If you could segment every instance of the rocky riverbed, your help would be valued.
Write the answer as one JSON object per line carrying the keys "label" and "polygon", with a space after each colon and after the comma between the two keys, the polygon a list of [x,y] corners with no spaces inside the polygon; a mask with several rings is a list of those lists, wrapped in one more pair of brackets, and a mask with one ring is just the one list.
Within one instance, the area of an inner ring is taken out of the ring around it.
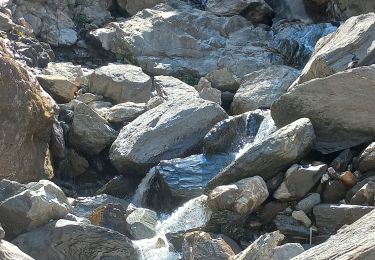
{"label": "rocky riverbed", "polygon": [[168,260],[222,260],[375,259],[374,231],[375,181],[375,2],[366,0],[141,0],[0,0],[0,260],[87,260],[91,259]]}

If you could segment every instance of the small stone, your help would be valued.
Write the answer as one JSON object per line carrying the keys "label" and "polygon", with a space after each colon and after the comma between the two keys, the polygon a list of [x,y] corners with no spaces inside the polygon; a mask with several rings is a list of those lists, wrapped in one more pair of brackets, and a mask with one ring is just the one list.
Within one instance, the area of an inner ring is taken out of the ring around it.
{"label": "small stone", "polygon": [[142,239],[151,238],[155,236],[156,234],[155,227],[156,229],[157,219],[157,213],[149,209],[137,208],[131,214],[130,213],[126,219],[126,220],[128,227],[128,232],[131,234],[132,238],[137,240]]}
{"label": "small stone", "polygon": [[292,216],[295,219],[299,221],[304,224],[305,227],[310,227],[312,223],[312,222],[309,218],[304,211],[300,210],[298,211],[293,211]]}
{"label": "small stone", "polygon": [[274,251],[273,260],[284,260],[291,259],[296,256],[304,252],[305,251],[301,244],[297,243],[288,243],[281,246],[276,247]]}
{"label": "small stone", "polygon": [[340,180],[345,184],[352,187],[352,186],[356,185],[357,181],[357,180],[355,176],[352,172],[348,171],[345,172],[340,175]]}
{"label": "small stone", "polygon": [[311,193],[310,195],[298,202],[296,206],[294,207],[298,210],[301,210],[305,212],[305,213],[309,213],[315,205],[317,205],[321,203],[321,198],[319,193]]}
{"label": "small stone", "polygon": [[328,203],[338,202],[339,201],[345,197],[347,190],[346,186],[339,180],[331,180],[327,182],[326,181],[322,197],[322,201]]}

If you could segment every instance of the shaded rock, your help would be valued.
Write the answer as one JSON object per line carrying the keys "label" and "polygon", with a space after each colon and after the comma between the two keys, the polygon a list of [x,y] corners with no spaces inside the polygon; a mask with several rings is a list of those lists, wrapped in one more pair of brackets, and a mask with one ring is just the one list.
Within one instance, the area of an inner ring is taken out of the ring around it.
{"label": "shaded rock", "polygon": [[375,216],[375,211],[372,211],[349,226],[347,226],[339,230],[337,234],[330,237],[327,241],[308,250],[294,258],[294,260],[317,259],[346,259],[359,259],[368,260],[373,259],[375,255],[374,248],[374,241],[373,236],[374,224],[373,220]]}
{"label": "shaded rock", "polygon": [[274,223],[276,227],[282,234],[290,236],[297,236],[308,237],[310,233],[309,229],[307,228],[298,221],[295,219],[289,216],[285,215],[277,215],[275,219],[274,218]]}
{"label": "shaded rock", "polygon": [[53,125],[53,130],[51,136],[50,145],[50,149],[52,157],[57,160],[63,160],[65,157],[66,150],[66,146],[64,138],[64,134],[63,123],[61,122],[56,121]]}
{"label": "shaded rock", "polygon": [[58,260],[69,259],[75,260],[82,259],[94,259],[100,256],[100,258],[123,259],[138,259],[139,253],[129,238],[115,231],[97,226],[66,220],[59,220],[50,223],[40,228],[19,236],[13,241],[21,250],[38,260],[45,260],[54,259]]}
{"label": "shaded rock", "polygon": [[71,207],[66,197],[59,187],[47,180],[43,180],[38,182],[29,183],[26,190],[6,199],[0,203],[0,221],[7,235],[12,238],[20,234],[31,230],[46,224],[52,219],[56,219],[64,217],[71,211]]}
{"label": "shaded rock", "polygon": [[95,195],[105,194],[120,198],[125,198],[123,197],[127,196],[133,192],[135,188],[135,184],[131,178],[126,178],[125,176],[121,175],[115,177],[108,182],[95,192]]}
{"label": "shaded rock", "polygon": [[97,207],[92,213],[89,218],[91,224],[96,225],[117,231],[121,233],[126,235],[128,234],[126,221],[127,211],[125,207],[120,204],[107,204]]}
{"label": "shaded rock", "polygon": [[248,7],[241,12],[242,15],[248,20],[256,24],[261,23],[269,25],[273,24],[272,23],[272,18],[274,17],[274,13],[272,8],[268,5],[266,1],[262,0],[264,1],[252,1]]}
{"label": "shaded rock", "polygon": [[0,223],[0,242],[5,236],[5,232]]}
{"label": "shaded rock", "polygon": [[15,181],[11,181],[6,179],[4,179],[0,181],[0,202],[1,202],[13,196],[26,190],[27,188],[28,187],[24,184],[19,183]]}
{"label": "shaded rock", "polygon": [[116,104],[126,102],[134,102],[138,103],[147,102],[150,98],[152,83],[151,79],[147,74],[143,73],[141,68],[128,64],[109,64],[109,65],[98,68],[89,77],[89,88],[90,92],[96,93],[110,99]]}
{"label": "shaded rock", "polygon": [[312,222],[309,218],[304,211],[300,210],[298,211],[293,211],[292,213],[292,217],[303,224],[307,228],[311,226]]}
{"label": "shaded rock", "polygon": [[1,240],[0,243],[0,259],[5,260],[34,260],[34,258],[33,258],[28,255],[24,253],[16,246],[4,240]]}
{"label": "shaded rock", "polygon": [[322,201],[326,203],[332,203],[337,202],[344,198],[347,190],[344,184],[339,180],[328,180],[330,181],[326,182],[322,196]]}
{"label": "shaded rock", "polygon": [[298,20],[302,21],[306,23],[311,23],[312,19],[307,12],[304,0],[286,0],[282,1],[276,0],[266,0],[266,1],[273,9],[275,13],[275,19],[285,19],[290,21],[294,20]]}
{"label": "shaded rock", "polygon": [[290,167],[285,174],[284,180],[283,182],[273,195],[275,199],[283,200],[300,199],[304,197],[313,187],[320,179],[327,170],[327,165],[322,163],[317,162],[312,164],[306,165],[301,165],[295,164]]}
{"label": "shaded rock", "polygon": [[266,184],[262,178],[258,176],[249,178],[243,179],[230,185],[223,186],[219,186],[214,189],[209,193],[208,198],[208,202],[210,206],[213,211],[218,210],[231,210],[240,214],[241,215],[246,216],[250,214],[262,204],[267,198],[269,196]]}
{"label": "shaded rock", "polygon": [[270,108],[273,102],[286,92],[287,90],[299,75],[299,71],[288,66],[281,65],[277,66],[271,66],[268,68],[247,74],[242,80],[241,86],[236,93],[230,110],[235,114],[239,114],[259,108]]}
{"label": "shaded rock", "polygon": [[279,187],[283,181],[284,177],[284,173],[282,172],[280,172],[277,174],[272,178],[268,180],[266,184],[267,186],[267,188],[270,194],[273,194]]}
{"label": "shaded rock", "polygon": [[291,259],[296,256],[304,252],[305,251],[301,244],[297,243],[289,243],[282,245],[275,248],[274,251],[273,260],[282,260]]}
{"label": "shaded rock", "polygon": [[353,155],[350,149],[346,149],[340,153],[331,163],[330,166],[334,168],[334,170],[339,171],[346,171],[348,168],[348,166],[353,158]]}
{"label": "shaded rock", "polygon": [[74,83],[70,82],[67,78],[61,76],[51,75],[41,75],[37,76],[38,81],[46,92],[50,94],[57,102],[62,103],[66,103],[70,101],[75,98],[75,94],[78,90],[78,88]]}
{"label": "shaded rock", "polygon": [[359,182],[347,192],[345,200],[348,202],[349,202],[356,193],[365,185],[369,182],[374,180],[375,177],[373,176],[366,178]]}
{"label": "shaded rock", "polygon": [[375,3],[371,2],[372,1],[361,0],[354,2],[353,2],[346,0],[331,0],[333,1],[329,1],[327,9],[328,13],[333,17],[338,20],[345,20],[353,16],[356,16],[361,14],[365,14],[371,12],[375,12]]}
{"label": "shaded rock", "polygon": [[316,221],[316,225],[319,227],[338,229],[344,225],[349,225],[356,221],[374,209],[374,207],[362,206],[351,205],[339,204],[321,204],[314,207],[313,211]]}
{"label": "shaded rock", "polygon": [[235,161],[225,168],[225,169],[209,182],[208,186],[212,189],[220,185],[231,183],[244,178],[258,175],[267,180],[271,178],[284,168],[289,166],[290,164],[299,160],[309,152],[314,142],[315,137],[313,128],[310,121],[307,119],[300,119],[289,125],[276,131],[268,138],[244,151],[237,157]]}
{"label": "shaded rock", "polygon": [[101,113],[102,115],[109,123],[122,126],[123,125],[127,123],[132,121],[145,112],[146,112],[146,107],[144,103],[138,103],[128,102],[126,103],[122,103],[114,106],[110,108],[106,109]]}
{"label": "shaded rock", "polygon": [[[313,125],[317,138],[316,149],[323,153],[329,153],[345,149],[362,143],[371,140],[375,132],[375,127],[370,119],[373,113],[368,107],[372,101],[371,97],[374,93],[373,83],[375,79],[375,66],[362,67],[335,74],[325,78],[312,80],[295,86],[274,103],[271,110],[275,122],[278,127],[282,126],[304,116],[310,118]],[[357,115],[361,112],[361,116]]]}
{"label": "shaded rock", "polygon": [[153,7],[154,6],[160,3],[164,2],[164,0],[141,0],[143,1],[135,0],[117,0],[117,2],[120,8],[125,11],[130,15],[134,15],[138,12],[144,9]]}
{"label": "shaded rock", "polygon": [[116,137],[116,131],[109,126],[106,120],[101,117],[96,113],[89,107],[81,102],[79,102],[74,105],[74,116],[73,120],[72,127],[69,134],[69,141],[77,150],[89,155],[97,155],[104,149],[111,144]]}
{"label": "shaded rock", "polygon": [[239,14],[252,4],[253,8],[258,5],[268,5],[262,0],[244,0],[246,1],[236,0],[225,1],[219,0],[208,0],[206,4],[206,10],[211,12],[217,15],[226,16],[231,16]]}
{"label": "shaded rock", "polygon": [[221,91],[226,91],[235,92],[238,90],[239,86],[239,79],[230,71],[226,68],[222,68],[224,69],[213,70],[204,77],[213,85],[211,86]]}
{"label": "shaded rock", "polygon": [[128,231],[133,239],[139,240],[140,239],[153,238],[156,234],[156,226],[158,218],[157,217],[157,213],[149,209],[137,208],[131,213],[126,217],[126,220]]}
{"label": "shaded rock", "polygon": [[113,0],[107,0],[91,1],[93,2],[82,0],[78,0],[76,4],[78,4],[77,5],[74,10],[76,17],[76,19],[78,24],[80,20],[84,20],[81,22],[86,23],[92,23],[99,26],[102,25],[105,21],[110,19],[111,15],[110,11],[109,11],[113,4]]}
{"label": "shaded rock", "polygon": [[370,181],[360,188],[351,199],[350,202],[350,204],[359,205],[367,205],[374,206],[375,190],[375,181],[371,180]]}
{"label": "shaded rock", "polygon": [[261,206],[258,211],[257,214],[262,224],[267,224],[273,220],[278,214],[279,213],[283,212],[289,206],[287,202],[275,201],[271,201]]}
{"label": "shaded rock", "polygon": [[359,171],[364,172],[370,171],[375,169],[375,143],[371,143],[360,155],[357,163],[357,167]]}
{"label": "shaded rock", "polygon": [[184,236],[183,248],[184,256],[188,259],[201,260],[205,259],[210,260],[226,260],[235,255],[231,247],[226,242],[222,237],[208,233],[199,231],[188,233]]}
{"label": "shaded rock", "polygon": [[305,198],[299,201],[295,207],[298,210],[302,210],[306,213],[309,213],[313,208],[315,206],[321,203],[320,193],[311,193]]}
{"label": "shaded rock", "polygon": [[88,162],[85,158],[81,156],[73,149],[68,149],[67,155],[67,159],[64,162],[62,168],[62,173],[67,176],[74,177],[80,176],[81,175],[87,171],[89,167],[89,163]]}

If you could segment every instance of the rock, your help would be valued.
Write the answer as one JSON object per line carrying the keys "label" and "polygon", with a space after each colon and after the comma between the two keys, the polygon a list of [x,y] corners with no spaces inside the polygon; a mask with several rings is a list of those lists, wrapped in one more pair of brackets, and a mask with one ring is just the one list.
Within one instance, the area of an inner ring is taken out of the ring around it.
{"label": "rock", "polygon": [[64,159],[65,157],[66,149],[67,151],[66,146],[64,138],[64,131],[63,129],[64,123],[56,121],[53,125],[53,130],[51,135],[50,146],[51,156],[52,154],[53,159],[60,161]]}
{"label": "rock", "polygon": [[326,182],[322,196],[322,201],[326,203],[332,203],[337,202],[344,198],[346,194],[347,190],[345,186],[342,181],[336,180],[328,180],[330,181]]}
{"label": "rock", "polygon": [[62,218],[68,214],[71,210],[71,207],[66,197],[59,187],[47,180],[41,180],[41,181],[28,184],[26,190],[4,200],[0,204],[0,221],[8,237],[14,237],[20,234],[31,230],[46,224],[52,219],[57,219]]}
{"label": "rock", "polygon": [[31,257],[24,253],[16,246],[4,240],[1,240],[0,243],[0,259],[5,260],[33,260],[35,259]]}
{"label": "rock", "polygon": [[334,168],[334,170],[343,172],[347,170],[349,165],[353,158],[353,155],[350,149],[345,149],[331,162],[330,166]]}
{"label": "rock", "polygon": [[[156,107],[144,113],[122,129],[118,137],[110,149],[110,160],[120,173],[128,168],[141,172],[162,160],[166,160],[178,157],[183,157],[187,155],[202,142],[204,135],[210,130],[213,125],[227,117],[227,115],[224,111],[218,104],[200,99],[195,89],[180,81],[171,77],[155,77],[155,84],[163,89],[167,94],[168,100]],[[190,91],[181,96],[180,89]],[[168,135],[164,134],[168,131]]]}
{"label": "rock", "polygon": [[314,207],[313,211],[316,221],[316,225],[319,227],[338,229],[344,225],[349,225],[361,218],[363,216],[372,211],[375,207],[339,204],[321,204]]}
{"label": "rock", "polygon": [[267,259],[272,259],[274,251],[274,250],[277,246],[281,244],[285,237],[285,236],[278,231],[262,235],[243,251],[232,258],[234,260],[243,260],[252,259],[256,260]]}
{"label": "rock", "polygon": [[66,176],[73,177],[77,177],[83,174],[87,171],[89,167],[89,163],[88,162],[85,158],[81,156],[73,149],[68,149],[67,154],[67,158],[64,162],[62,168],[62,173]]}
{"label": "rock", "polygon": [[0,223],[0,242],[5,236],[5,232]]}
{"label": "rock", "polygon": [[332,0],[334,1],[329,1],[327,9],[328,9],[328,13],[336,19],[339,20],[345,20],[353,16],[355,16],[372,12],[375,12],[375,5],[374,3],[370,1],[361,0],[354,2],[356,3],[351,3],[350,1],[344,0]]}
{"label": "rock", "polygon": [[92,155],[97,155],[104,149],[112,143],[116,137],[116,131],[109,126],[106,120],[101,117],[96,113],[88,106],[81,102],[79,102],[74,105],[74,116],[72,126],[69,135],[69,142],[73,145],[75,149],[85,154]]}
{"label": "rock", "polygon": [[286,92],[287,90],[299,75],[299,71],[293,68],[282,65],[277,66],[271,66],[265,69],[253,72],[247,75],[242,79],[242,83],[235,95],[231,108],[233,114],[239,114],[259,108],[270,108],[273,102]]}
{"label": "rock", "polygon": [[217,89],[210,87],[212,88],[204,88],[200,91],[199,96],[203,99],[214,102],[220,105],[221,105],[221,91]]}
{"label": "rock", "polygon": [[219,90],[224,92],[226,91],[235,92],[238,90],[239,86],[239,80],[231,71],[226,68],[215,70],[214,70],[207,74],[205,77],[212,85],[212,87],[219,89]]}
{"label": "rock", "polygon": [[321,178],[323,174],[327,171],[327,165],[319,162],[307,165],[301,165],[295,164],[290,167],[287,171],[284,178],[283,182],[273,195],[275,199],[284,200],[289,200],[300,199],[304,197],[313,187]]}
{"label": "rock", "polygon": [[110,108],[106,109],[102,112],[102,115],[109,123],[123,126],[123,125],[132,121],[145,112],[146,112],[146,107],[144,103],[139,103],[127,102],[125,103],[121,103]]}
{"label": "rock", "polygon": [[138,103],[147,102],[150,98],[152,86],[152,80],[147,74],[143,73],[141,68],[128,64],[109,64],[109,65],[98,68],[89,77],[89,88],[90,92],[96,93],[110,99],[116,104],[126,102],[134,102]]}
{"label": "rock", "polygon": [[123,198],[129,195],[133,192],[135,188],[135,184],[132,178],[128,178],[122,175],[118,175],[120,176],[116,176],[108,182],[95,192],[95,195],[105,194],[120,198]]}
{"label": "rock", "polygon": [[266,203],[260,207],[258,211],[257,212],[258,217],[259,215],[259,219],[261,223],[262,224],[269,224],[278,214],[279,213],[283,212],[289,206],[287,202],[277,201],[272,201],[267,203]]}
{"label": "rock", "polygon": [[[265,68],[272,64],[279,64],[283,63],[282,57],[265,46],[272,40],[272,34],[258,27],[254,27],[244,18],[239,16],[229,17],[219,17],[209,12],[203,11],[179,1],[170,5],[162,4],[142,11],[125,21],[112,23],[105,28],[97,29],[89,34],[100,41],[104,49],[109,50],[120,56],[124,56],[134,63],[137,64],[152,75],[172,75],[196,84],[200,77],[204,76],[212,71],[226,68],[237,77],[241,77],[253,71]],[[149,42],[153,42],[152,47]]]}
{"label": "rock", "polygon": [[50,94],[57,102],[62,103],[66,103],[70,101],[75,98],[75,94],[78,90],[78,88],[74,83],[70,82],[67,78],[61,76],[51,75],[41,75],[37,76],[38,81],[46,92]]}
{"label": "rock", "polygon": [[364,172],[370,171],[375,169],[375,142],[373,143],[372,143],[360,154],[359,159],[357,163],[358,165],[357,167],[359,171]]}
{"label": "rock", "polygon": [[277,215],[275,219],[274,218],[274,223],[276,226],[277,230],[279,230],[282,234],[290,236],[308,237],[310,234],[310,232],[308,228],[301,224],[300,223],[300,222],[293,218],[289,216],[285,215]]}
{"label": "rock", "polygon": [[311,226],[312,222],[309,218],[304,211],[300,210],[298,211],[293,211],[292,213],[292,217],[296,220],[300,222],[306,227],[307,227],[307,228]]}
{"label": "rock", "polygon": [[212,234],[204,232],[199,231],[195,231],[186,234],[184,238],[183,247],[183,252],[186,259],[203,260],[203,259],[222,260],[226,260],[235,255],[231,247],[226,242],[226,241],[219,236]]}
{"label": "rock", "polygon": [[0,179],[6,178],[23,182],[35,181],[43,178],[46,179],[53,177],[53,170],[49,160],[49,151],[48,144],[50,137],[54,120],[53,101],[43,90],[38,83],[20,64],[16,63],[5,46],[3,41],[0,42],[1,61],[0,72],[2,76],[0,79],[0,102],[1,106],[0,111],[0,137],[1,135],[0,150],[1,154],[0,161],[1,168]]}
{"label": "rock", "polygon": [[261,1],[257,0],[249,5],[245,10],[243,10],[242,14],[245,18],[253,23],[257,24],[261,23],[269,25],[272,25],[272,18],[274,17],[274,13],[272,8],[265,2],[267,1]]}
{"label": "rock", "polygon": [[128,235],[127,228],[126,219],[127,213],[126,208],[119,204],[108,204],[97,207],[92,213],[89,218],[91,224],[96,225],[110,229],[114,230],[123,234]]}
{"label": "rock", "polygon": [[295,20],[299,20],[304,22],[305,23],[313,23],[312,19],[307,12],[304,0],[286,0],[282,1],[276,0],[267,0],[267,3],[271,6],[275,13],[275,19],[285,19],[289,21]]}
{"label": "rock", "polygon": [[267,4],[262,0],[244,0],[246,1],[236,0],[225,1],[217,0],[208,0],[206,4],[206,10],[211,12],[217,15],[227,16],[231,16],[239,14],[244,10],[250,5],[253,4],[253,5],[260,4],[258,5]]}
{"label": "rock", "polygon": [[101,0],[92,2],[83,0],[78,0],[75,7],[74,11],[76,15],[75,20],[80,26],[84,26],[84,23],[92,23],[99,26],[104,24],[103,23],[111,18],[110,8],[112,8],[113,0]]}
{"label": "rock", "polygon": [[271,178],[284,168],[304,157],[310,150],[313,145],[315,137],[313,128],[311,122],[307,119],[300,119],[289,125],[276,131],[269,137],[263,141],[256,144],[248,149],[243,151],[236,159],[235,161],[225,168],[225,169],[209,182],[208,187],[212,189],[220,185],[231,183],[244,178],[258,175],[267,180]]}
{"label": "rock", "polygon": [[138,12],[144,9],[153,7],[154,6],[160,3],[162,3],[165,1],[163,0],[144,0],[140,1],[136,0],[118,0],[117,2],[120,8],[125,11],[130,15],[134,15]]}
{"label": "rock", "polygon": [[298,202],[296,206],[294,207],[298,210],[301,210],[305,212],[305,213],[309,213],[313,208],[315,206],[321,203],[320,193],[311,193],[305,198]]}
{"label": "rock", "polygon": [[349,171],[345,171],[347,172],[343,172],[340,176],[340,180],[346,185],[350,187],[352,187],[357,184],[357,179],[355,175],[351,172]]}
{"label": "rock", "polygon": [[[302,83],[317,78],[323,78],[345,70],[348,66],[354,56],[358,58],[360,63],[369,54],[370,48],[375,38],[375,13],[370,13],[368,14],[362,15],[350,18],[345,23],[341,25],[337,31],[319,40],[315,48],[314,54],[303,70],[297,82],[298,83]],[[351,107],[348,103],[343,102],[346,106]],[[325,88],[325,94],[329,90]],[[338,85],[337,81],[335,85]],[[355,101],[357,99],[353,97]],[[351,86],[349,81],[349,86]],[[326,85],[326,83],[321,84]]]}
{"label": "rock", "polygon": [[52,75],[64,77],[68,79],[71,82],[77,85],[87,85],[88,83],[88,74],[92,73],[92,71],[86,69],[79,65],[75,65],[70,62],[50,62],[47,67],[42,71],[46,75]]}
{"label": "rock", "polygon": [[371,177],[366,178],[359,182],[347,192],[345,200],[348,202],[349,202],[356,193],[365,185],[371,181],[373,181],[375,177],[373,176],[369,176]]}
{"label": "rock", "polygon": [[[277,100],[272,106],[271,112],[277,126],[280,127],[297,119],[303,117],[309,117],[312,123],[317,137],[316,149],[323,153],[329,153],[341,150],[369,141],[374,136],[375,130],[375,125],[372,125],[369,119],[373,112],[367,108],[372,101],[369,97],[374,94],[373,84],[375,77],[375,66],[369,67],[362,67],[335,74],[325,78],[313,80],[297,85]],[[358,116],[358,111],[362,111],[360,116]]]}
{"label": "rock", "polygon": [[349,226],[347,226],[339,230],[337,234],[332,236],[325,242],[312,248],[297,256],[292,260],[319,259],[358,259],[369,260],[374,257],[374,240],[372,235],[374,230],[373,221],[375,215],[375,211],[370,212]]}
{"label": "rock", "polygon": [[296,256],[304,252],[305,251],[301,244],[297,243],[289,243],[282,245],[275,248],[274,251],[273,260],[282,260],[291,259]]}
{"label": "rock", "polygon": [[279,173],[275,175],[275,176],[268,180],[266,184],[267,186],[267,188],[270,194],[273,194],[279,187],[282,183],[284,179],[284,174],[283,172],[279,172]]}
{"label": "rock", "polygon": [[142,239],[151,238],[155,236],[156,235],[156,231],[155,231],[158,218],[157,217],[157,213],[151,210],[142,208],[137,208],[131,213],[126,217],[126,221],[128,229],[128,231],[131,235],[132,238],[137,240]]}
{"label": "rock", "polygon": [[16,245],[23,251],[36,259],[41,260],[55,259],[57,260],[70,259],[74,260],[83,259],[94,259],[98,257],[110,259],[136,259],[140,256],[138,251],[134,246],[131,240],[125,236],[115,231],[97,226],[83,223],[66,220],[59,220],[50,223],[40,228],[24,234],[17,237],[13,242]]}
{"label": "rock", "polygon": [[359,205],[367,205],[374,206],[375,190],[375,181],[371,180],[359,189],[351,199],[350,202],[350,204]]}
{"label": "rock", "polygon": [[219,186],[214,189],[209,193],[208,198],[208,202],[210,206],[213,211],[218,210],[231,210],[238,213],[243,216],[246,216],[250,214],[260,206],[268,197],[268,192],[266,184],[262,178],[258,176],[249,178],[243,179],[230,185],[223,186]]}
{"label": "rock", "polygon": [[0,203],[8,198],[13,197],[13,196],[26,190],[27,190],[27,186],[24,184],[19,183],[15,181],[11,181],[6,179],[4,179],[0,181]]}

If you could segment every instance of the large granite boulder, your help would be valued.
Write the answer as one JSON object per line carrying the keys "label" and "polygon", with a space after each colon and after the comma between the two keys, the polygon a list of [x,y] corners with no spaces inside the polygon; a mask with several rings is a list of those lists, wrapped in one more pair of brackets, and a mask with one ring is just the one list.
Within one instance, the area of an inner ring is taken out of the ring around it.
{"label": "large granite boulder", "polygon": [[40,228],[19,236],[13,241],[22,251],[39,260],[45,260],[54,259],[58,260],[69,259],[75,260],[84,259],[136,259],[140,258],[138,250],[134,246],[131,240],[127,237],[115,231],[97,226],[84,223],[67,220],[59,220],[50,223]]}
{"label": "large granite boulder", "polygon": [[65,195],[59,187],[50,181],[42,180],[42,181],[26,184],[27,189],[16,194],[4,199],[0,204],[0,221],[3,226],[7,236],[12,237],[31,230],[46,224],[52,219],[57,219],[65,217],[71,210],[71,207]]}
{"label": "large granite boulder", "polygon": [[373,139],[375,132],[375,121],[373,120],[372,97],[375,93],[374,81],[375,79],[375,66],[366,66],[344,71],[325,78],[312,80],[293,87],[273,104],[271,111],[276,124],[279,128],[301,117],[308,117],[314,126],[315,133],[317,138],[316,149],[324,153],[329,153],[342,150],[369,141]]}
{"label": "large granite boulder", "polygon": [[176,79],[169,77],[156,77],[155,82],[158,87],[161,87],[166,96],[167,100],[158,106],[146,112],[124,127],[110,149],[110,158],[115,167],[121,172],[127,169],[132,169],[138,171],[142,171],[157,163],[162,160],[185,156],[201,143],[205,135],[211,128],[216,123],[227,117],[226,113],[218,104],[199,98],[198,93],[194,88]]}
{"label": "large granite boulder", "polygon": [[52,130],[54,118],[53,101],[42,89],[35,78],[31,77],[25,69],[15,61],[1,41],[0,46],[1,57],[0,74],[0,137],[1,135],[0,150],[1,154],[0,161],[1,168],[0,179],[6,178],[23,182],[35,181],[44,178],[51,178],[53,175],[53,171],[49,161],[49,151],[48,144]]}
{"label": "large granite boulder", "polygon": [[33,260],[35,259],[31,257],[23,252],[16,246],[4,240],[1,240],[0,243],[0,259],[5,260]]}
{"label": "large granite boulder", "polygon": [[312,149],[315,139],[314,129],[309,119],[304,118],[296,121],[282,128],[275,132],[263,141],[255,144],[247,149],[243,150],[237,157],[235,161],[233,162],[209,182],[208,187],[211,189],[220,185],[232,183],[241,179],[254,176],[260,176],[266,180],[270,179],[280,171],[285,170],[285,168],[296,162],[305,156]]}

